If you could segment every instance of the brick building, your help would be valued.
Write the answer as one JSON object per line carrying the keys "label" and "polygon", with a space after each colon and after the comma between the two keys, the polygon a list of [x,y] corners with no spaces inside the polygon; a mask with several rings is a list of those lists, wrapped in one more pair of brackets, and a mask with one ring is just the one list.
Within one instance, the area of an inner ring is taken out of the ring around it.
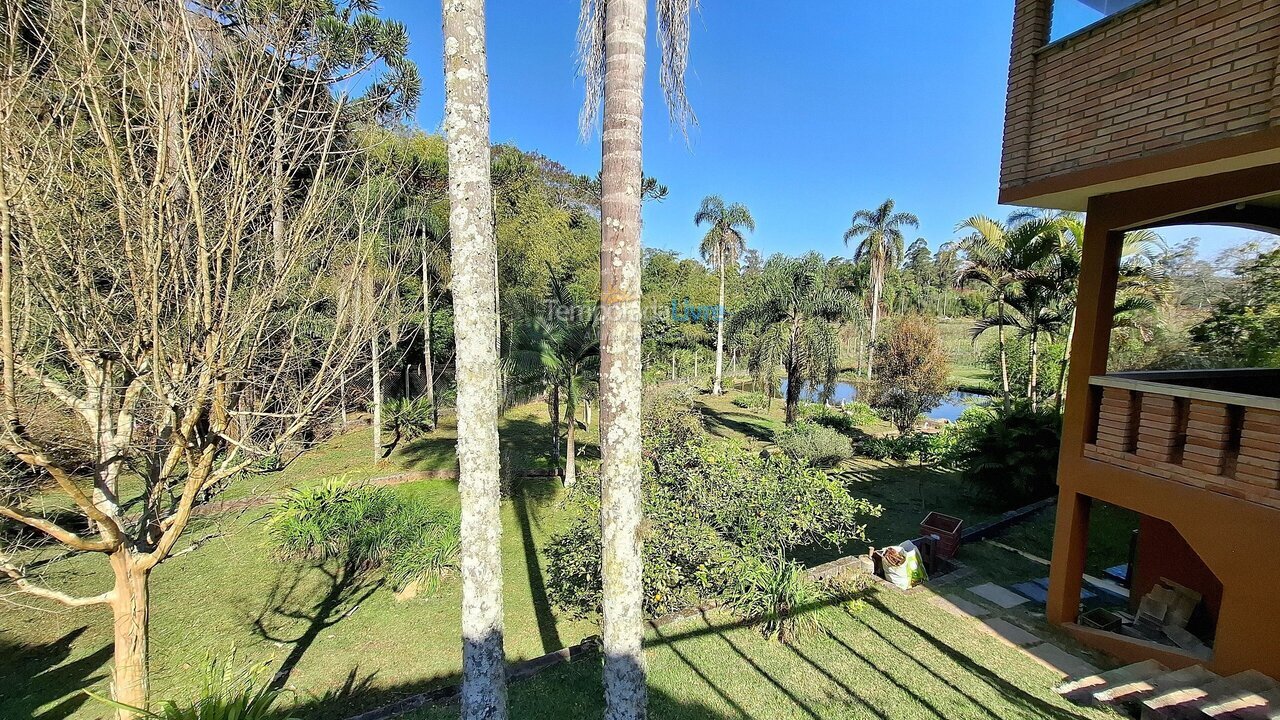
{"label": "brick building", "polygon": [[[1280,0],[1016,0],[1000,182],[1002,203],[1088,212],[1059,474],[1059,496],[1048,606],[1049,618],[1085,642],[1126,660],[1154,658],[1173,668],[1202,663],[1221,674],[1255,669],[1280,678],[1280,552],[1280,370],[1253,370],[1107,374],[1107,362],[1121,245],[1126,231],[1172,225],[1220,224],[1280,233]],[[1091,506],[1098,501],[1124,506],[1141,514],[1131,591],[1135,601],[1164,577],[1201,594],[1200,614],[1208,651],[1077,625]]]}

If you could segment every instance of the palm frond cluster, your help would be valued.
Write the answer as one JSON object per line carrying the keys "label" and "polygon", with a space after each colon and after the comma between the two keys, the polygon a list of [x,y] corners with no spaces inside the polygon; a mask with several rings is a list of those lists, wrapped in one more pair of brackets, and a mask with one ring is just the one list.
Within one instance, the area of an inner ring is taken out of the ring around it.
{"label": "palm frond cluster", "polygon": [[[1065,339],[1068,350],[1074,326],[1084,233],[1084,218],[1076,213],[1035,214],[1017,211],[1004,222],[985,216],[972,216],[958,225],[957,231],[970,233],[961,242],[964,258],[959,267],[957,281],[962,285],[981,288],[986,294],[981,316],[972,326],[971,335],[975,340],[991,330],[997,331],[1001,390],[1006,398],[1015,396],[1010,379],[1008,343],[1011,335],[1028,343],[1030,366],[1025,392],[1018,390],[1034,409],[1052,393],[1059,406],[1064,392],[1068,357],[1061,359],[1056,387],[1050,394],[1040,387],[1044,341]],[[1118,333],[1148,333],[1152,312],[1165,297],[1167,285],[1157,259],[1165,245],[1156,233],[1146,230],[1127,234],[1123,247],[1118,291],[1113,324]]]}
{"label": "palm frond cluster", "polygon": [[273,508],[268,519],[268,531],[281,557],[324,561],[334,559],[356,572],[382,570],[388,582],[398,590],[416,582],[434,583],[457,565],[459,542],[457,519],[422,499],[401,497],[388,488],[331,479],[319,485],[292,489]]}

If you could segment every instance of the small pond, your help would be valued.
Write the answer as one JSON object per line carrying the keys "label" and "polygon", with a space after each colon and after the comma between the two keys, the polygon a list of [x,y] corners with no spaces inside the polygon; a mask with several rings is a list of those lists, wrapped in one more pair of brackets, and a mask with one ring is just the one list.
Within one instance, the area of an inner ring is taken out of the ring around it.
{"label": "small pond", "polygon": [[[941,404],[925,413],[928,419],[954,421],[970,406],[984,404],[990,400],[988,396],[957,391],[952,391],[943,400]],[[852,382],[837,382],[831,400],[831,404],[838,405],[855,400],[857,396],[857,388]],[[806,386],[801,393],[801,399],[810,402],[820,402],[821,400],[817,391],[813,388]],[[783,379],[781,393],[785,395],[787,381]]]}

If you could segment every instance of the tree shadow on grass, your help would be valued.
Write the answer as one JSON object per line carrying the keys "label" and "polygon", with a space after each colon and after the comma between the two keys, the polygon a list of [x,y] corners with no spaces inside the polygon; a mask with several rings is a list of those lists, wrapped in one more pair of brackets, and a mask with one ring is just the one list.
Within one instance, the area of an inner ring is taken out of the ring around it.
{"label": "tree shadow on grass", "polygon": [[[266,640],[292,646],[289,653],[273,677],[270,686],[274,689],[283,688],[297,665],[322,633],[348,617],[384,583],[384,579],[371,577],[346,562],[320,562],[312,564],[295,565],[278,576],[262,608],[251,623],[255,632]],[[309,571],[317,571],[324,576],[327,587],[319,599],[311,601],[306,576]],[[304,624],[300,632],[292,636],[286,635],[291,627],[299,622]]]}
{"label": "tree shadow on grass", "polygon": [[[1039,718],[1051,718],[1055,720],[1084,720],[1087,716],[1076,713],[1048,702],[1017,686],[994,671],[975,661],[972,657],[955,649],[945,642],[907,618],[893,613],[877,599],[868,600],[869,605],[896,619],[905,628],[912,631],[975,678],[987,684],[1011,702],[1025,709],[1031,716]],[[904,649],[895,647],[906,655]]]}
{"label": "tree shadow on grass", "polygon": [[[86,656],[70,662],[64,662],[72,655],[74,643],[89,627],[83,626],[48,644],[34,645],[19,642],[0,636],[0,684],[0,717],[11,718],[29,717],[35,720],[62,720],[69,717],[91,699],[79,690],[106,680],[108,676],[105,666],[112,654],[112,646],[107,644]],[[37,710],[51,703],[56,703],[42,712]]]}
{"label": "tree shadow on grass", "polygon": [[744,436],[748,438],[770,443],[773,438],[773,430],[767,425],[765,421],[755,416],[744,413],[719,412],[709,409],[702,406],[704,421],[708,431],[721,438],[736,439]]}
{"label": "tree shadow on grass", "polygon": [[[539,527],[536,508],[541,507],[547,496],[554,492],[554,488],[548,488],[548,480],[528,478],[523,478],[515,481],[510,492],[520,530],[522,547],[527,571],[536,623],[544,652],[552,652],[564,646],[557,629],[555,617],[551,609],[545,581],[538,555],[538,550],[534,535],[534,527]],[[558,482],[553,478],[549,482]]]}
{"label": "tree shadow on grass", "polygon": [[451,470],[456,468],[457,462],[456,444],[457,440],[454,435],[431,434],[400,445],[394,455],[399,459],[401,466],[408,470]]}
{"label": "tree shadow on grass", "polygon": [[[964,688],[947,677],[930,664],[926,663],[918,657],[918,653],[908,651],[860,615],[854,615],[854,619],[862,625],[885,644],[902,655],[907,662],[927,675],[937,679],[989,716],[999,720],[999,715],[988,708]],[[840,644],[850,651],[855,652],[842,640],[838,638],[833,638]]]}
{"label": "tree shadow on grass", "polygon": [[[334,720],[351,717],[355,713],[394,706],[405,720],[453,720],[459,716],[459,703],[456,697],[420,702],[422,695],[436,695],[443,688],[460,683],[462,679],[455,675],[426,682],[417,682],[378,688],[367,679],[358,680],[358,671],[353,671],[345,689],[298,702],[288,709],[288,715],[315,720]],[[597,658],[554,667],[530,679],[511,682],[508,687],[509,716],[521,720],[597,720],[604,715],[602,664]],[[648,717],[663,720],[725,720],[752,717],[738,707],[733,713],[725,713],[699,701],[677,698],[659,689],[649,688]]]}

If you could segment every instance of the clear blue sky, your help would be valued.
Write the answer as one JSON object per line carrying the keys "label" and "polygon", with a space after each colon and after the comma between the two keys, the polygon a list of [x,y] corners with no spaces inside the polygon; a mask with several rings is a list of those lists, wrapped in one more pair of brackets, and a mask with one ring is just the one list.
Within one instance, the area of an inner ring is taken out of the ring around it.
{"label": "clear blue sky", "polygon": [[[656,48],[651,42],[645,118],[645,170],[671,188],[668,199],[646,205],[644,244],[692,254],[702,234],[691,222],[702,196],[713,193],[751,208],[759,229],[748,242],[763,253],[817,250],[825,255],[846,254],[841,238],[855,209],[875,207],[888,196],[922,219],[919,232],[933,247],[955,237],[955,224],[978,212],[1002,217],[1009,211],[996,203],[1013,0],[971,2],[835,0],[783,3],[772,0],[704,0],[693,22],[688,94],[700,121],[687,142],[669,123],[657,80]],[[584,143],[578,138],[577,117],[584,91],[574,63],[577,3],[570,0],[490,0],[487,6],[493,140],[548,154],[577,173],[595,174],[599,167],[599,134]],[[439,131],[443,110],[440,4],[431,0],[389,0],[382,13],[408,24],[412,55],[423,75],[423,93],[417,120],[426,131]],[[1252,234],[1224,227],[1166,231],[1168,240],[1199,234],[1206,255]]]}

